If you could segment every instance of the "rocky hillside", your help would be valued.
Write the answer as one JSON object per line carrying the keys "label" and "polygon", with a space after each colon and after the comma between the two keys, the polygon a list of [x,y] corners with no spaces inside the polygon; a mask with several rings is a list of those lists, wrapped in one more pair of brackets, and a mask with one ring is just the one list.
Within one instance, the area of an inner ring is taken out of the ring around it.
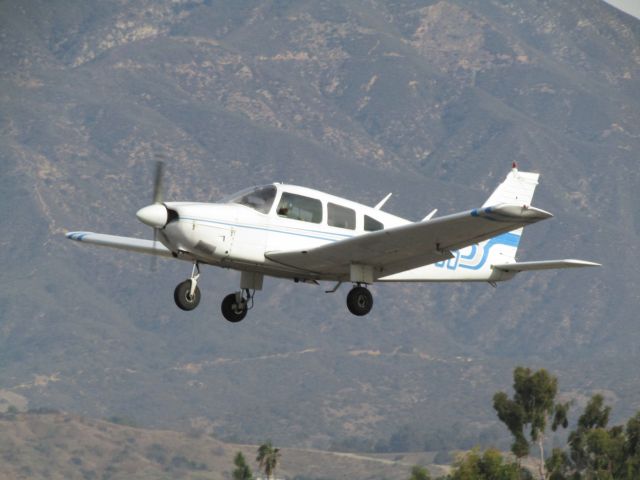
{"label": "rocky hillside", "polygon": [[[20,408],[53,407],[97,417],[126,416],[141,425],[187,429],[196,424],[221,438],[254,443],[270,437],[279,444],[397,451],[404,447],[438,449],[507,440],[491,409],[491,394],[507,387],[515,364],[549,368],[559,376],[564,395],[579,400],[602,389],[623,419],[640,408],[637,365],[640,360],[639,295],[640,214],[638,209],[640,128],[640,22],[598,1],[453,0],[431,1],[121,1],[28,0],[0,3],[0,215],[0,398]],[[395,191],[385,210],[417,220],[437,206],[441,215],[480,205],[516,160],[522,168],[543,173],[534,204],[554,213],[557,218],[527,229],[519,254],[522,259],[577,257],[604,262],[603,269],[525,274],[495,290],[487,285],[375,285],[376,308],[365,318],[350,317],[344,305],[345,289],[327,296],[323,288],[269,280],[248,319],[236,326],[224,322],[218,304],[239,282],[235,273],[206,268],[201,283],[204,299],[198,310],[184,314],[173,305],[172,288],[189,275],[190,265],[161,260],[153,272],[146,256],[84,248],[65,240],[64,231],[82,229],[150,238],[152,232],[135,220],[134,212],[151,200],[152,163],[160,156],[167,162],[167,198],[211,201],[248,185],[285,181],[314,187],[370,204]]]}
{"label": "rocky hillside", "polygon": [[[94,420],[67,414],[49,412],[12,415],[4,415],[0,420],[0,445],[3,460],[0,464],[0,477],[9,479],[96,479],[100,478],[119,479],[165,479],[174,478],[200,480],[218,480],[229,479],[234,468],[233,460],[238,451],[242,452],[255,475],[261,472],[255,460],[258,446],[223,443],[196,430],[187,433],[142,429],[111,422]],[[381,478],[392,480],[405,479],[413,466],[418,463],[425,465],[434,459],[432,454],[362,455],[291,448],[283,448],[277,470],[278,478],[305,480],[321,480],[349,478],[355,480]],[[444,467],[432,465],[428,468],[435,475],[443,475],[446,471]]]}

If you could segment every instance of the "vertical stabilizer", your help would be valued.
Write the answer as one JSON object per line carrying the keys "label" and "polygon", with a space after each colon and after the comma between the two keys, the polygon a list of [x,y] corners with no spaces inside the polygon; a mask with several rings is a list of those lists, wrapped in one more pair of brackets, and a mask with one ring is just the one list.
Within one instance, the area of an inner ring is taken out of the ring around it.
{"label": "vertical stabilizer", "polygon": [[[525,172],[518,171],[516,163],[505,179],[495,190],[483,205],[483,208],[501,204],[512,204],[530,207],[539,177],[539,173]],[[523,230],[520,228],[490,239],[480,244],[488,256],[486,266],[490,268],[492,264],[504,264],[514,262]]]}
{"label": "vertical stabilizer", "polygon": [[496,189],[483,205],[483,208],[504,203],[530,206],[532,201],[535,189],[538,184],[539,174],[530,172],[520,172],[514,164],[514,167],[504,180]]}

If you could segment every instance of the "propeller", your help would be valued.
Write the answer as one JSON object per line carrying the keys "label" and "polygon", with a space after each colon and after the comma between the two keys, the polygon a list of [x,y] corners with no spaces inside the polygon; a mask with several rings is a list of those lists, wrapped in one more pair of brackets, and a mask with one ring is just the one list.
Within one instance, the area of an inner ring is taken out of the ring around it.
{"label": "propeller", "polygon": [[[153,199],[154,205],[162,205],[163,187],[164,162],[161,160],[156,160],[153,190]],[[153,255],[151,259],[151,264],[150,268],[152,272],[157,272],[157,256]],[[158,228],[153,228],[153,247],[156,248],[157,242]],[[165,215],[167,214],[166,209],[163,204],[165,211]]]}
{"label": "propeller", "polygon": [[156,160],[154,180],[153,191],[153,203],[155,204],[162,203],[162,193],[164,169],[164,162],[161,160]]}
{"label": "propeller", "polygon": [[[141,222],[153,228],[153,246],[156,247],[157,241],[158,231],[165,226],[168,220],[168,212],[166,206],[162,203],[163,189],[164,161],[157,160],[155,166],[155,170],[153,188],[153,203],[138,210],[136,216]],[[152,270],[155,271],[155,254],[152,259]]]}
{"label": "propeller", "polygon": [[155,230],[163,228],[166,224],[168,219],[168,210],[162,202],[162,180],[164,167],[164,163],[160,161],[157,161],[155,171],[153,193],[153,203],[138,210],[136,214],[137,218],[143,223],[151,227]]}

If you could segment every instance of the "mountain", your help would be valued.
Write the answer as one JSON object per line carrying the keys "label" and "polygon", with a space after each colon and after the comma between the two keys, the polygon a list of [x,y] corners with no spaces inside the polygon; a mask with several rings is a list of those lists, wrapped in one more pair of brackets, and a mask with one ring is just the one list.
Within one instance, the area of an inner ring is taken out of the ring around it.
{"label": "mountain", "polygon": [[[118,1],[35,1],[0,2],[0,192],[4,215],[0,215],[0,399],[19,408],[55,408],[95,417],[125,416],[144,426],[186,430],[195,425],[227,441],[260,443],[269,437],[279,445],[366,450],[445,449],[509,441],[490,406],[493,392],[509,388],[513,366],[546,367],[559,376],[562,395],[580,403],[595,391],[603,391],[621,419],[640,409],[637,366],[640,356],[639,238],[640,56],[640,22],[597,0],[570,2],[507,0],[382,1]],[[603,269],[525,274],[494,289],[487,285],[374,285],[375,306],[369,317],[353,318],[345,308],[345,288],[329,296],[322,288],[269,279],[245,322],[229,325],[219,314],[219,301],[239,284],[235,273],[205,267],[200,283],[204,299],[196,312],[180,312],[173,303],[173,287],[190,274],[190,264],[159,260],[155,272],[146,256],[82,247],[63,238],[66,230],[85,230],[150,238],[153,233],[135,219],[134,211],[150,202],[153,162],[160,156],[167,162],[167,199],[212,201],[249,185],[281,181],[310,186],[372,205],[390,191],[395,193],[384,209],[417,220],[436,207],[442,215],[481,205],[514,162],[543,176],[533,203],[557,217],[526,229],[519,253],[522,260],[574,257],[603,262]]]}
{"label": "mountain", "polygon": [[[227,444],[196,431],[185,433],[144,429],[118,423],[88,419],[69,414],[50,412],[4,415],[0,420],[0,443],[3,453],[3,461],[0,465],[1,478],[58,479],[95,479],[99,478],[124,479],[175,478],[201,480],[216,480],[229,479],[234,468],[233,458],[238,452],[242,452],[248,464],[256,475],[260,471],[255,460],[258,445]],[[434,458],[431,454],[360,455],[291,448],[283,448],[276,473],[278,477],[302,480],[315,480],[345,478],[362,479],[385,478],[391,480],[405,479],[413,466],[419,462],[426,464]],[[435,475],[443,475],[445,468],[431,465],[429,470]]]}

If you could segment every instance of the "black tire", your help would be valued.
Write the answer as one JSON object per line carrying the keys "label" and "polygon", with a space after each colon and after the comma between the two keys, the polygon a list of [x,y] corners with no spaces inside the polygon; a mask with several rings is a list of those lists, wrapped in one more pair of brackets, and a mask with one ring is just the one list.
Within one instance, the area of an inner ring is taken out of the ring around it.
{"label": "black tire", "polygon": [[363,316],[367,314],[371,311],[373,304],[373,298],[369,290],[360,286],[352,288],[347,296],[347,305],[350,312],[354,315],[359,316]]}
{"label": "black tire", "polygon": [[236,295],[237,294],[233,293],[226,296],[223,300],[221,306],[221,310],[223,315],[226,320],[232,323],[237,323],[244,319],[247,314],[246,303],[242,310],[239,313],[236,308]]}
{"label": "black tire", "polygon": [[196,308],[200,302],[201,296],[200,290],[198,286],[196,286],[193,297],[190,295],[191,285],[191,280],[187,280],[177,285],[174,291],[174,301],[179,308],[185,311],[190,311]]}

